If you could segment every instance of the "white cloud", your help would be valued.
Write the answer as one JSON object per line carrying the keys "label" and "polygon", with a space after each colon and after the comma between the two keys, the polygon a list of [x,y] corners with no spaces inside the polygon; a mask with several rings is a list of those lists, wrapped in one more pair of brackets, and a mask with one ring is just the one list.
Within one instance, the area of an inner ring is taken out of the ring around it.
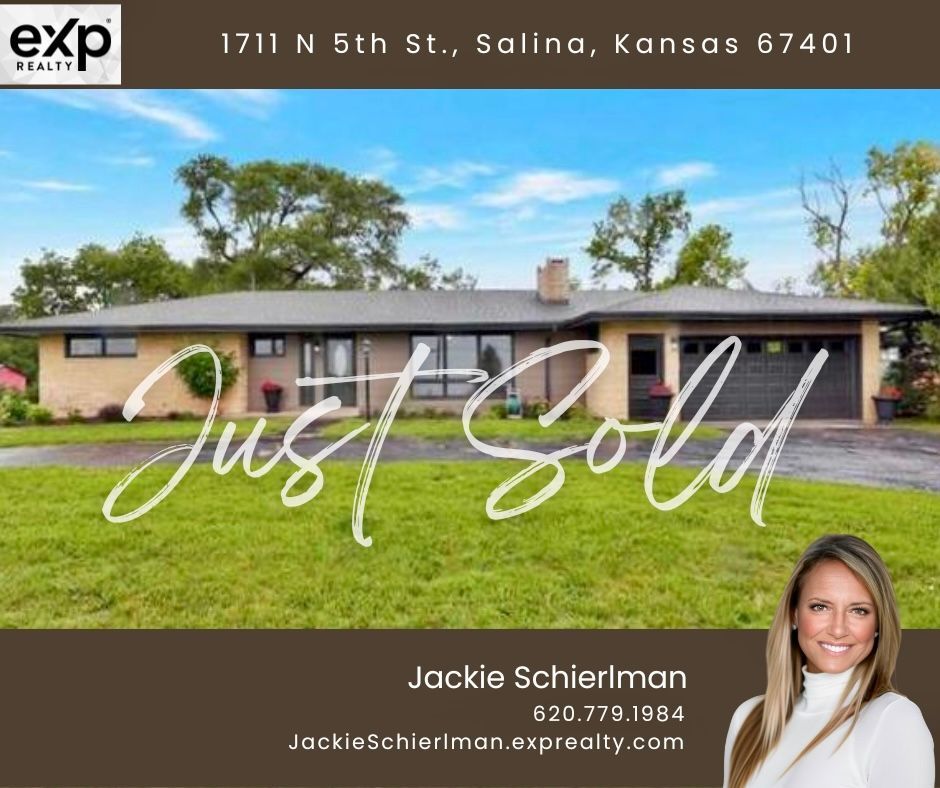
{"label": "white cloud", "polygon": [[539,202],[553,204],[561,204],[600,195],[608,194],[616,190],[618,183],[610,179],[584,176],[574,172],[559,170],[535,170],[521,173],[508,180],[495,190],[477,195],[475,201],[481,205],[506,208],[529,203]]}
{"label": "white cloud", "polygon": [[8,150],[6,150],[0,149],[0,158],[9,158],[13,156],[12,152]]}
{"label": "white cloud", "polygon": [[362,172],[360,177],[372,180],[380,180],[386,177],[399,168],[400,164],[397,154],[390,149],[380,146],[376,146],[365,151],[365,155],[369,162],[367,166],[366,171]]}
{"label": "white cloud", "polygon": [[460,211],[451,206],[443,204],[422,203],[414,203],[407,206],[407,211],[414,228],[418,230],[435,229],[452,230],[459,229],[464,224],[464,218]]}
{"label": "white cloud", "polygon": [[791,187],[745,195],[741,195],[711,199],[689,206],[693,216],[697,219],[728,215],[740,215],[744,218],[759,211],[779,210],[781,208],[788,208],[799,205],[799,190]]}
{"label": "white cloud", "polygon": [[152,167],[155,163],[154,157],[143,155],[126,155],[124,156],[117,156],[103,157],[102,162],[115,166],[128,167]]}
{"label": "white cloud", "polygon": [[31,90],[26,93],[35,98],[80,110],[143,120],[165,127],[181,138],[194,142],[207,142],[217,138],[216,133],[201,119],[184,109],[156,96],[151,92],[120,90]]}
{"label": "white cloud", "polygon": [[185,225],[177,225],[160,228],[153,231],[153,235],[162,240],[169,254],[176,259],[188,262],[198,257],[203,251],[200,239],[195,234],[191,228]]}
{"label": "white cloud", "polygon": [[671,187],[687,183],[691,181],[715,176],[717,172],[716,166],[710,162],[698,161],[691,161],[658,168],[655,173],[655,181],[658,186]]}
{"label": "white cloud", "polygon": [[265,89],[200,89],[195,91],[216,103],[235,111],[253,117],[261,119],[267,118],[282,101],[281,93],[277,90]]}
{"label": "white cloud", "polygon": [[64,181],[53,179],[29,181],[22,182],[22,185],[28,188],[42,191],[61,192],[86,192],[93,191],[95,187],[85,184]]}
{"label": "white cloud", "polygon": [[438,188],[449,188],[458,189],[466,187],[473,180],[480,177],[491,176],[497,172],[497,168],[491,165],[479,162],[467,161],[459,161],[439,167],[423,167],[418,170],[415,183],[410,187],[405,189],[406,193],[417,193],[432,190]]}

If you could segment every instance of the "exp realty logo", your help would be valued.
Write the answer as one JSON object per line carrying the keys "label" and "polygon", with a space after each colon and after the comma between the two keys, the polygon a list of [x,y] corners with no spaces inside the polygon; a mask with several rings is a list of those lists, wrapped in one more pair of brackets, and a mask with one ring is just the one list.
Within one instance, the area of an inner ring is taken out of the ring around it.
{"label": "exp realty logo", "polygon": [[120,85],[121,78],[121,5],[0,5],[0,83],[40,85],[84,84],[91,85]]}

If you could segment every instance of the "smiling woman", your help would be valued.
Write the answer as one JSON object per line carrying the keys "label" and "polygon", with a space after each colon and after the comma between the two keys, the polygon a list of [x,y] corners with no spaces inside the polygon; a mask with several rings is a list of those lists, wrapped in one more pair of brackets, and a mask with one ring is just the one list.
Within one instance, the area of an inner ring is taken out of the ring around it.
{"label": "smiling woman", "polygon": [[768,636],[767,655],[768,685],[766,695],[744,702],[733,715],[725,750],[725,788],[812,788],[837,785],[847,788],[931,788],[934,784],[933,741],[917,705],[896,692],[891,682],[900,645],[900,623],[890,575],[877,552],[863,540],[847,535],[824,536],[810,545],[797,564],[784,591]]}

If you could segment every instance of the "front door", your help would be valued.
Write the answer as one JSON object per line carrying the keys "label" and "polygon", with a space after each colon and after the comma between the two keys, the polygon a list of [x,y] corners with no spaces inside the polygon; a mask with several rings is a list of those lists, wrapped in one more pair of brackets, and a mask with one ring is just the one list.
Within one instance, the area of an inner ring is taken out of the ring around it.
{"label": "front door", "polygon": [[[323,341],[325,377],[342,377],[355,375],[355,341],[353,337],[347,336],[326,336]],[[354,407],[357,403],[357,382],[333,383],[324,387],[324,397],[336,396],[340,398],[343,407]]]}
{"label": "front door", "polygon": [[663,340],[662,335],[631,335],[629,339],[628,378],[629,420],[658,418],[649,394],[650,387],[662,380],[662,350]]}
{"label": "front door", "polygon": [[[316,377],[315,364],[315,358],[320,348],[318,340],[312,336],[303,336],[301,342],[300,377],[307,377],[312,378]],[[305,407],[315,404],[315,387],[311,386],[302,386],[300,389],[300,404]]]}

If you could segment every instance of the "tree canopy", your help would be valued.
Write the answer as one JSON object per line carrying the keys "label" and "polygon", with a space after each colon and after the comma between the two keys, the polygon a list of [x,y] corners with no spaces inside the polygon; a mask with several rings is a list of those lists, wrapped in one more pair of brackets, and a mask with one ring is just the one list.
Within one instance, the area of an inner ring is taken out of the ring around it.
{"label": "tree canopy", "polygon": [[714,287],[725,287],[742,278],[747,265],[746,260],[731,256],[732,233],[716,224],[709,224],[702,227],[690,236],[677,255],[675,271],[668,285],[689,284]]}
{"label": "tree canopy", "polygon": [[[609,206],[606,218],[594,224],[594,234],[585,252],[593,259],[592,273],[595,280],[601,281],[613,273],[627,274],[636,290],[648,290],[680,284],[725,287],[742,278],[748,261],[731,256],[732,234],[717,224],[706,224],[689,236],[692,217],[683,191],[676,190],[657,194],[648,194],[635,203],[622,196]],[[685,238],[669,274],[658,275],[677,237]]]}
{"label": "tree canopy", "polygon": [[402,273],[397,261],[398,241],[408,222],[402,198],[394,189],[378,181],[353,177],[338,169],[311,162],[254,161],[238,165],[218,156],[200,155],[177,169],[177,179],[187,191],[182,213],[204,243],[209,265],[203,268],[239,287],[292,288],[311,285],[344,288],[377,288],[397,280]]}
{"label": "tree canopy", "polygon": [[186,265],[172,259],[161,241],[151,237],[137,236],[113,250],[98,244],[86,244],[70,257],[46,250],[37,261],[26,260],[20,269],[22,282],[12,293],[17,313],[23,317],[39,317],[113,306],[182,297],[191,291],[190,270]]}
{"label": "tree canopy", "polygon": [[655,285],[655,268],[663,260],[669,244],[677,234],[687,233],[691,220],[691,215],[687,208],[685,194],[681,191],[670,191],[655,195],[646,195],[635,205],[622,196],[609,206],[606,218],[594,224],[594,235],[585,251],[594,260],[592,271],[594,278],[600,280],[614,272],[630,275],[637,290],[651,290]]}

